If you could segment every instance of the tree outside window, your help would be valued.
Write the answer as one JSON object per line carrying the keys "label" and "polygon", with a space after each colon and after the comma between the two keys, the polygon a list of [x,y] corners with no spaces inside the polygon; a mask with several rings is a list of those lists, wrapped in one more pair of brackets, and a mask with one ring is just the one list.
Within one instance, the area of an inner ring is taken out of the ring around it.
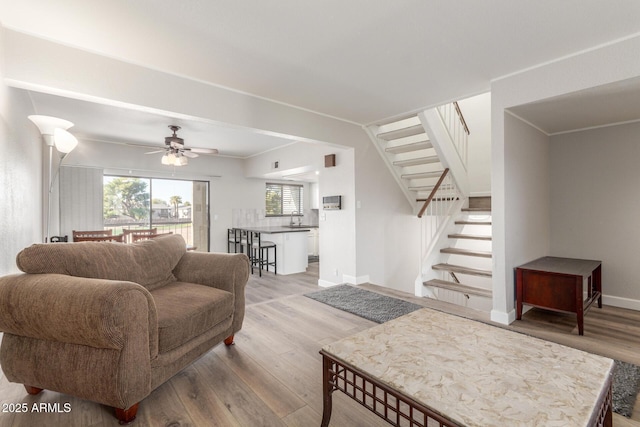
{"label": "tree outside window", "polygon": [[267,183],[265,197],[265,210],[266,216],[274,216],[291,215],[294,211],[301,216],[303,213],[303,191],[304,187],[302,185],[288,184]]}

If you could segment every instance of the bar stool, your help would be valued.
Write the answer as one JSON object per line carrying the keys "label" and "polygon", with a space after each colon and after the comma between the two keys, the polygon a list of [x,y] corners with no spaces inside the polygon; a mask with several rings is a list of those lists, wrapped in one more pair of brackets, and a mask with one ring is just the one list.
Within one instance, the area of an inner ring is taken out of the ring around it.
{"label": "bar stool", "polygon": [[[229,228],[228,231],[228,248],[227,246],[228,253],[232,253],[233,248],[233,253],[244,252],[244,248],[242,242],[242,230],[235,228]],[[238,252],[238,246],[241,249]]]}
{"label": "bar stool", "polygon": [[[253,274],[254,267],[258,267],[260,278],[263,269],[269,270],[269,266],[273,266],[274,274],[277,274],[277,254],[276,245],[274,242],[261,240],[261,232],[249,231],[247,237],[249,242],[248,247],[249,255],[251,266],[251,273]],[[273,249],[273,261],[269,261],[269,249]]]}

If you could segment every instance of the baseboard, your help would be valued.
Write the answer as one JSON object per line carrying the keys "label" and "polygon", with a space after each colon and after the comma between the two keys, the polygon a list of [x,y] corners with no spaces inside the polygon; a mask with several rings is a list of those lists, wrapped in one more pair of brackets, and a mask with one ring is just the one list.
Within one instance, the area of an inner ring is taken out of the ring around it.
{"label": "baseboard", "polygon": [[328,281],[322,279],[318,279],[318,286],[321,287],[327,288],[339,285],[342,283],[336,283]]}
{"label": "baseboard", "polygon": [[515,321],[515,309],[508,312],[503,312],[495,310],[491,310],[491,321],[506,325],[510,324]]}
{"label": "baseboard", "polygon": [[370,281],[369,276],[367,275],[359,276],[343,275],[343,278],[344,282],[350,284],[355,285],[359,285],[365,283],[369,283]]}
{"label": "baseboard", "polygon": [[640,312],[640,300],[631,299],[627,298],[603,295],[602,300],[604,305],[614,306],[615,307],[635,310]]}

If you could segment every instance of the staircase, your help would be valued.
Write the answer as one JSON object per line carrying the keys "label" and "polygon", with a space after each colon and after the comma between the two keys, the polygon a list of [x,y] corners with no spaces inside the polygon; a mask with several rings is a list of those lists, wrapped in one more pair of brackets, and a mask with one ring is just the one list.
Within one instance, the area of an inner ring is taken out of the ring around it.
{"label": "staircase", "polygon": [[440,300],[457,304],[484,311],[490,311],[492,307],[492,291],[491,212],[490,197],[469,197],[469,207],[461,210],[454,223],[454,232],[448,233],[446,246],[440,249],[439,261],[430,267],[441,278],[432,278],[423,282],[427,294]]}
{"label": "staircase", "polygon": [[492,310],[492,290],[491,215],[490,198],[468,198],[468,180],[466,166],[468,129],[457,103],[452,103],[389,122],[367,126],[366,130],[420,221],[422,267],[415,284],[415,295],[434,298],[486,311]]}
{"label": "staircase", "polygon": [[371,126],[367,129],[381,154],[385,158],[386,163],[417,214],[418,203],[426,199],[444,170],[444,168],[436,151],[418,116],[414,115],[397,121],[377,126]]}

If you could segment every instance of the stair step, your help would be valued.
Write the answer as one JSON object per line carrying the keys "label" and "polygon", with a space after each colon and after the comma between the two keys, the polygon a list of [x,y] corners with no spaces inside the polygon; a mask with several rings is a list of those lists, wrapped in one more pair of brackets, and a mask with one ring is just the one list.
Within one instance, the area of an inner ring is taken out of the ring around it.
{"label": "stair step", "polygon": [[464,212],[476,212],[474,213],[481,212],[485,212],[489,213],[491,212],[491,208],[490,207],[488,208],[462,208],[461,210]]}
{"label": "stair step", "polygon": [[434,171],[424,172],[405,174],[401,175],[401,178],[406,179],[415,179],[434,178],[438,178],[441,176],[444,171],[442,170],[437,170],[439,171]]}
{"label": "stair step", "polygon": [[[456,198],[450,197],[435,197],[431,200],[434,201],[444,201],[459,200],[459,197],[454,197]],[[416,202],[421,202],[423,203],[427,201],[427,197],[423,197],[425,198],[418,198],[417,197]]]}
{"label": "stair step", "polygon": [[490,298],[492,297],[492,291],[487,289],[479,288],[472,286],[457,283],[443,280],[434,279],[423,283],[423,285],[435,287],[449,290],[471,295],[475,295]]}
{"label": "stair step", "polygon": [[481,251],[465,249],[455,248],[448,247],[450,248],[444,248],[439,251],[442,253],[459,255],[474,256],[476,257],[491,258],[493,254],[489,251]]}
{"label": "stair step", "polygon": [[424,139],[426,140],[409,143],[393,145],[388,146],[385,148],[385,152],[393,154],[403,153],[415,151],[425,149],[429,149],[433,147],[431,143],[428,139]]}
{"label": "stair step", "polygon": [[488,270],[470,268],[462,266],[444,263],[432,265],[432,269],[440,271],[451,271],[456,273],[465,274],[484,277],[492,277],[492,271]]}
{"label": "stair step", "polygon": [[465,239],[492,241],[492,236],[483,235],[461,234],[449,234],[448,236],[449,238],[458,239]]}
{"label": "stair step", "polygon": [[424,133],[424,129],[421,124],[411,126],[378,134],[376,136],[381,139],[388,141],[397,139],[409,136],[418,135],[416,134]]}
{"label": "stair step", "polygon": [[486,209],[491,210],[491,197],[489,196],[473,196],[469,198],[469,208],[482,208]]}
{"label": "stair step", "polygon": [[393,164],[400,167],[413,166],[419,165],[439,162],[438,156],[430,156],[426,157],[420,157],[412,159],[394,161]]}
{"label": "stair step", "polygon": [[456,220],[455,223],[457,225],[492,225],[492,222],[490,221],[482,221],[462,220]]}

